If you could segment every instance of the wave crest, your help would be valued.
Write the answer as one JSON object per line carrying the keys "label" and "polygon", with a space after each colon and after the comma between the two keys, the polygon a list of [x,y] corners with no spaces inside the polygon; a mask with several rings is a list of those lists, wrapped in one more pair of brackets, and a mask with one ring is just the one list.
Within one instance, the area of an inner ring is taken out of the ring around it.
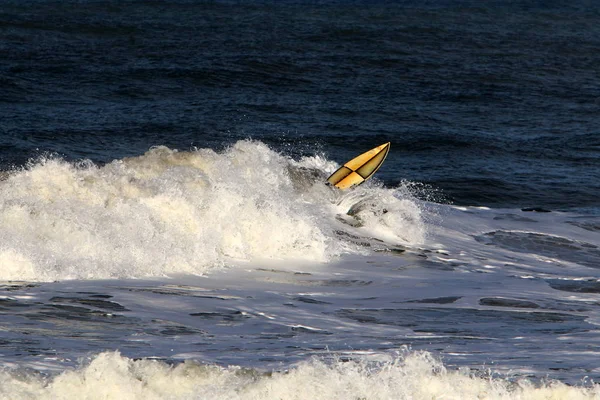
{"label": "wave crest", "polygon": [[301,363],[295,368],[285,372],[262,373],[256,370],[231,366],[226,368],[203,365],[189,361],[173,366],[160,361],[147,359],[135,360],[122,356],[117,352],[106,352],[96,356],[86,365],[74,370],[68,370],[50,379],[31,373],[0,371],[0,396],[14,400],[25,399],[64,399],[71,398],[128,400],[144,398],[149,400],[170,399],[289,399],[438,399],[446,398],[459,399],[592,399],[600,396],[600,386],[574,387],[557,382],[535,385],[525,379],[514,382],[499,377],[477,376],[465,370],[448,370],[428,352],[414,352],[382,362],[370,362],[363,360],[345,362],[337,361],[330,363],[317,359]]}
{"label": "wave crest", "polygon": [[103,166],[97,166],[89,162],[74,164],[58,159],[45,159],[16,172],[0,183],[0,264],[0,280],[21,280],[94,279],[151,276],[179,273],[202,274],[233,259],[246,260],[265,258],[301,259],[316,262],[325,262],[346,252],[359,251],[354,244],[345,241],[334,233],[339,229],[335,214],[344,214],[351,208],[356,195],[385,205],[392,213],[375,221],[364,215],[360,217],[373,233],[376,223],[388,227],[387,237],[409,243],[423,240],[419,234],[393,236],[393,232],[403,230],[422,231],[419,210],[413,200],[395,198],[392,190],[368,186],[360,187],[351,194],[341,194],[321,183],[337,165],[320,157],[309,157],[297,161],[273,151],[261,142],[241,141],[220,154],[209,149],[181,152],[163,147],[154,147],[142,156],[118,160]]}

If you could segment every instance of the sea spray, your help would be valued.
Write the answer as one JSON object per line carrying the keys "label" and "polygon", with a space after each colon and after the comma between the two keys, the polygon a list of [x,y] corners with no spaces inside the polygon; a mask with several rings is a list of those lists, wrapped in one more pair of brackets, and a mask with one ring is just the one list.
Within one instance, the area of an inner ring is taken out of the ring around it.
{"label": "sea spray", "polygon": [[[206,149],[184,152],[161,147],[152,148],[142,156],[117,160],[101,167],[89,162],[71,163],[55,158],[43,159],[9,175],[0,185],[0,280],[30,280],[93,279],[166,275],[176,273],[202,274],[231,260],[250,260],[260,258],[296,259],[314,262],[326,262],[341,254],[365,250],[338,234],[340,230],[353,230],[354,234],[372,236],[382,235],[384,239],[409,244],[423,241],[423,227],[418,206],[413,198],[397,198],[392,190],[373,185],[361,187],[348,194],[323,185],[324,178],[336,164],[318,157],[306,157],[297,161],[271,150],[263,142],[241,141],[221,153]],[[354,196],[378,207],[385,207],[387,213],[366,212],[352,216],[363,228],[340,223],[335,215],[345,215],[357,201]]]}
{"label": "sea spray", "polygon": [[374,362],[364,359],[326,362],[317,358],[303,362],[287,371],[269,373],[234,366],[224,367],[204,365],[189,361],[175,365],[149,359],[132,360],[116,352],[105,352],[97,355],[76,369],[65,371],[55,376],[48,377],[32,372],[6,369],[0,372],[0,399],[15,400],[36,399],[40,400],[83,399],[124,400],[144,398],[148,400],[237,399],[327,400],[340,399],[358,399],[381,400],[385,399],[412,400],[447,399],[476,400],[514,400],[561,399],[578,400],[599,398],[600,390],[599,386],[575,387],[556,382],[534,384],[526,380],[513,381],[500,376],[479,376],[468,371],[448,369],[428,352],[411,352],[396,356],[385,362]]}

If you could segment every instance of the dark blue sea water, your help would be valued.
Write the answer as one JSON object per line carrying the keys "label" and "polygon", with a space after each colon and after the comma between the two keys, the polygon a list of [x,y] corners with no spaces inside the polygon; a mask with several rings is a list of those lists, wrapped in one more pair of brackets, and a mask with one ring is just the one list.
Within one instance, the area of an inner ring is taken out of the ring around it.
{"label": "dark blue sea water", "polygon": [[480,1],[182,1],[1,1],[0,6],[0,164],[4,170],[50,151],[70,160],[87,158],[100,163],[144,153],[150,146],[162,145],[184,150],[192,147],[222,149],[244,137],[262,141],[274,149],[293,156],[321,153],[340,163],[376,145],[391,140],[392,152],[377,177],[392,187],[404,179],[432,186],[437,200],[469,205],[597,210],[600,202],[600,7],[593,2]]}
{"label": "dark blue sea water", "polygon": [[[600,249],[600,3],[586,0],[552,1],[399,0],[389,1],[0,0],[0,400],[275,399],[295,400],[380,399],[600,399]],[[388,140],[392,146],[387,159],[371,181],[346,191],[322,184],[340,164]]]}

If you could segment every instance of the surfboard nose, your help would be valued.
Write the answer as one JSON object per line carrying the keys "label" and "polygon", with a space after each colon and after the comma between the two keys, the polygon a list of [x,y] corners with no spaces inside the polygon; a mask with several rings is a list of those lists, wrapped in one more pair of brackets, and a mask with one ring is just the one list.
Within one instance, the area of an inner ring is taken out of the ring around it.
{"label": "surfboard nose", "polygon": [[386,158],[392,142],[387,142],[368,151],[358,156],[347,162],[330,176],[327,181],[340,189],[345,189],[362,183],[371,177],[380,167]]}

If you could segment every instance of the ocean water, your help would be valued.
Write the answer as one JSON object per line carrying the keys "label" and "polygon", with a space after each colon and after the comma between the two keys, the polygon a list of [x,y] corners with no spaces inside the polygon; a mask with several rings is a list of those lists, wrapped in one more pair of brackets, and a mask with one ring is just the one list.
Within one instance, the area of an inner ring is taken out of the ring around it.
{"label": "ocean water", "polygon": [[[108,1],[0,0],[0,399],[600,399],[600,97],[600,6],[584,0],[568,2],[435,0],[425,1]],[[372,180],[344,192],[323,183],[346,160],[389,140],[392,144],[388,158]]]}

